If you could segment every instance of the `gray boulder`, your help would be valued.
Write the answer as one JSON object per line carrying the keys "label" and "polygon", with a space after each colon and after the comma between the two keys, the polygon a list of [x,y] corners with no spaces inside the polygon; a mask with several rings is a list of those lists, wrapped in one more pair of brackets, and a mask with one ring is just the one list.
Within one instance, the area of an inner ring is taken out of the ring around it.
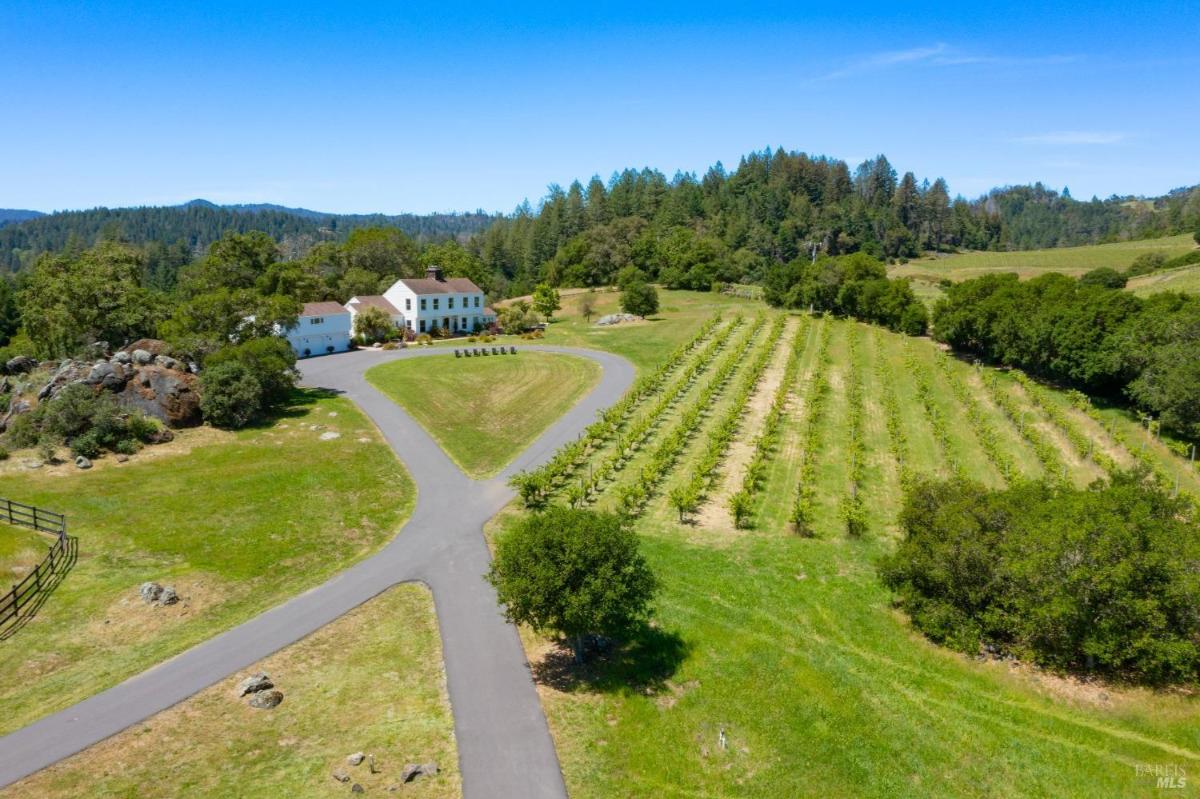
{"label": "gray boulder", "polygon": [[283,700],[283,693],[277,690],[269,690],[255,693],[249,702],[250,707],[261,709],[272,709],[278,706]]}
{"label": "gray boulder", "polygon": [[266,672],[258,672],[246,678],[239,683],[237,689],[239,696],[244,696],[248,694],[257,693],[273,688],[275,686]]}
{"label": "gray boulder", "polygon": [[142,367],[117,396],[118,400],[123,406],[139,410],[162,421],[170,427],[178,428],[198,425],[201,421],[198,378],[191,374],[154,365]]}
{"label": "gray boulder", "polygon": [[147,603],[152,603],[158,601],[163,591],[162,585],[155,582],[147,582],[140,585],[139,593],[143,601]]}
{"label": "gray boulder", "polygon": [[163,355],[158,355],[154,357],[154,363],[165,368],[175,370],[183,370],[184,366],[181,362],[169,356]]}
{"label": "gray boulder", "polygon": [[92,463],[86,456],[81,455],[76,457],[74,462],[76,467],[84,470],[92,468]]}
{"label": "gray boulder", "polygon": [[407,764],[401,772],[401,780],[405,783],[409,783],[421,777],[432,777],[438,773],[438,767],[435,761],[423,764]]}
{"label": "gray boulder", "polygon": [[27,355],[19,355],[8,360],[5,364],[6,371],[10,374],[18,374],[28,372],[35,368],[38,364],[37,360]]}
{"label": "gray boulder", "polygon": [[90,385],[99,385],[109,390],[118,391],[123,388],[128,378],[128,372],[122,364],[102,361],[93,366],[84,382]]}
{"label": "gray boulder", "polygon": [[158,604],[162,606],[167,606],[175,604],[179,601],[179,597],[175,589],[170,586],[164,586],[158,600]]}
{"label": "gray boulder", "polygon": [[115,353],[112,359],[113,362],[125,365],[132,363],[132,357],[128,351],[120,351]]}
{"label": "gray boulder", "polygon": [[345,769],[337,768],[331,774],[332,778],[339,782],[344,783],[350,781],[350,776]]}
{"label": "gray boulder", "polygon": [[360,784],[356,783],[351,786],[351,792],[357,794],[361,794],[365,792],[364,787]]}
{"label": "gray boulder", "polygon": [[364,760],[366,755],[362,752],[357,752],[350,755],[346,758],[347,763],[352,766],[359,766]]}
{"label": "gray boulder", "polygon": [[59,365],[49,380],[38,393],[37,398],[41,400],[50,399],[57,395],[60,390],[68,384],[85,381],[91,372],[92,365],[72,360],[66,360]]}
{"label": "gray boulder", "polygon": [[133,363],[140,365],[145,365],[149,364],[153,361],[154,357],[149,351],[142,349],[136,349],[132,351],[131,356]]}

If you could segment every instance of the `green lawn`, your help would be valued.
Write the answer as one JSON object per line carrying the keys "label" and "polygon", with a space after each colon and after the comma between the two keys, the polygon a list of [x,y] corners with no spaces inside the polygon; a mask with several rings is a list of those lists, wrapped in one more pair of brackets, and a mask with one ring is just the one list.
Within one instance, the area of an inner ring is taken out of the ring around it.
{"label": "green lawn", "polygon": [[1120,270],[1127,268],[1138,255],[1159,251],[1169,258],[1184,254],[1197,247],[1190,233],[1175,236],[1099,245],[1006,252],[971,252],[933,258],[916,259],[889,271],[892,276],[912,276],[936,280],[942,278],[960,281],[992,272],[1017,272],[1025,278],[1052,271],[1077,275],[1099,267],[1109,267]]}
{"label": "green lawn", "polygon": [[1126,289],[1141,296],[1164,291],[1177,291],[1189,293],[1200,293],[1200,265],[1191,265],[1140,276],[1129,281]]}
{"label": "green lawn", "polygon": [[[163,797],[319,797],[348,795],[354,782],[362,785],[368,794],[383,794],[400,783],[399,775],[406,763],[437,762],[439,774],[400,787],[400,795],[444,799],[461,795],[453,726],[441,665],[441,649],[432,599],[426,587],[411,584],[395,587],[312,635],[148,720],[0,792],[1,797],[36,796],[51,799],[73,799],[80,796]],[[235,686],[245,675],[266,670],[285,698],[274,710],[254,710],[235,695]],[[345,756],[358,751],[374,755],[379,773],[371,774],[368,763],[349,767]],[[336,782],[330,774],[341,767],[352,777],[349,783]]]}
{"label": "green lawn", "polygon": [[366,375],[369,382],[407,410],[424,427],[463,470],[474,477],[486,477],[499,471],[581,398],[599,381],[600,367],[590,360],[571,356],[520,350],[516,355],[461,358],[434,357],[397,360],[371,368]]}
{"label": "green lawn", "polygon": [[[636,526],[651,564],[662,581],[656,629],[640,646],[577,671],[551,642],[523,633],[572,797],[642,796],[689,797],[1162,796],[1153,779],[1137,774],[1137,764],[1162,763],[1200,770],[1200,706],[1188,692],[1159,692],[1077,682],[1004,662],[974,660],[935,646],[911,630],[876,577],[875,564],[893,546],[900,493],[898,469],[883,411],[887,393],[898,395],[905,456],[917,473],[947,472],[943,454],[915,392],[914,369],[928,376],[935,407],[947,424],[949,454],[992,485],[1004,484],[949,380],[963,381],[1020,475],[1039,476],[1043,468],[1017,426],[992,402],[971,365],[951,361],[948,374],[936,366],[934,345],[838,320],[817,321],[808,337],[779,449],[760,498],[753,531],[712,525],[703,512],[682,526],[662,495],[699,457],[707,427],[731,407],[728,392],[719,399]],[[830,393],[821,417],[815,538],[799,538],[786,522],[798,479],[806,389],[812,383],[818,327],[830,325]],[[863,539],[847,538],[837,505],[848,490],[846,386],[853,367],[862,381],[866,476],[861,493],[870,524]],[[1060,445],[1072,479],[1081,485],[1099,473],[1008,380],[1002,384],[1034,425]],[[1102,427],[1070,408],[1071,419],[1107,451],[1121,448]],[[637,473],[636,457],[597,501],[610,508],[616,487]],[[707,379],[702,377],[659,429],[665,431]],[[511,509],[490,528],[498,536],[518,513]],[[858,359],[849,361],[851,336],[857,338]],[[750,441],[757,431],[745,428],[739,436]]]}
{"label": "green lawn", "polygon": [[34,566],[46,557],[49,547],[55,542],[52,538],[25,528],[0,523],[0,591],[7,591],[11,583],[19,582],[31,571]]}
{"label": "green lawn", "polygon": [[[172,656],[319,583],[380,547],[392,538],[412,508],[415,492],[405,471],[368,420],[348,400],[301,393],[295,406],[274,424],[233,434],[205,428],[183,431],[172,444],[148,448],[123,465],[106,456],[87,472],[64,465],[32,471],[21,469],[19,454],[0,469],[0,495],[65,513],[78,544],[78,562],[34,618],[0,646],[0,672],[23,676],[0,684],[0,732],[7,732],[91,695]],[[163,609],[144,605],[136,595],[139,584],[150,579],[176,587],[184,602]],[[331,431],[340,437],[322,440]]]}

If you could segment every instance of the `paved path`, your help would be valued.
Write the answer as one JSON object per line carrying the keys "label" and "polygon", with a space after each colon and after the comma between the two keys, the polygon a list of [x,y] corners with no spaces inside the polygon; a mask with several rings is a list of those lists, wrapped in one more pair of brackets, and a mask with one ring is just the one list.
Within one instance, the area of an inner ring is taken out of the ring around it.
{"label": "paved path", "polygon": [[479,482],[464,475],[420,425],[362,378],[366,368],[397,358],[450,356],[449,368],[462,365],[441,348],[378,352],[364,351],[302,361],[303,384],[341,390],[372,418],[417,483],[417,505],[400,534],[376,554],[304,594],[99,694],[0,739],[0,786],[6,785],[108,737],[180,701],[309,634],[399,582],[422,581],[432,590],[439,621],[465,797],[469,799],[528,799],[567,796],[556,755],[515,627],[502,620],[493,589],[482,578],[490,560],[481,527],[514,496],[506,484],[509,475],[546,461],[558,447],[577,436],[601,410],[617,400],[634,379],[634,368],[622,358],[601,351],[538,346],[521,348],[574,354],[596,360],[603,368],[600,384],[540,437],[497,477]]}

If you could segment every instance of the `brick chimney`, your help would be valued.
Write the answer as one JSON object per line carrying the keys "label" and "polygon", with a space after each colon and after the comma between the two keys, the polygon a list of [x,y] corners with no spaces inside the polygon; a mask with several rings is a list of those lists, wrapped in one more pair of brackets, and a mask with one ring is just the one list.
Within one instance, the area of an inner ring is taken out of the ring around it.
{"label": "brick chimney", "polygon": [[440,266],[432,265],[427,267],[426,272],[426,278],[435,280],[441,282],[445,281],[442,268]]}

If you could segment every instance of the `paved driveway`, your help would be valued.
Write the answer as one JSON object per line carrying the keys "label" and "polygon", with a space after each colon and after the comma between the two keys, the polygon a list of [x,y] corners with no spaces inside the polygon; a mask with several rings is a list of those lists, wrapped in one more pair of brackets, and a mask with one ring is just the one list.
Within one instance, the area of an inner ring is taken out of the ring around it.
{"label": "paved driveway", "polygon": [[422,581],[432,590],[439,622],[465,796],[469,799],[527,799],[567,795],[556,755],[515,627],[502,620],[493,588],[482,578],[490,559],[481,527],[514,496],[506,481],[515,472],[539,465],[596,419],[596,414],[619,398],[634,379],[634,368],[621,357],[599,351],[543,346],[518,347],[590,357],[602,366],[601,382],[495,478],[477,481],[467,477],[409,415],[366,382],[362,374],[371,366],[402,357],[454,357],[450,351],[438,348],[381,352],[363,351],[302,361],[303,384],[340,390],[368,414],[412,474],[418,493],[415,510],[396,538],[377,553],[315,588],[110,689],[0,739],[0,785],[6,785],[127,728],[300,639],[399,582]]}

